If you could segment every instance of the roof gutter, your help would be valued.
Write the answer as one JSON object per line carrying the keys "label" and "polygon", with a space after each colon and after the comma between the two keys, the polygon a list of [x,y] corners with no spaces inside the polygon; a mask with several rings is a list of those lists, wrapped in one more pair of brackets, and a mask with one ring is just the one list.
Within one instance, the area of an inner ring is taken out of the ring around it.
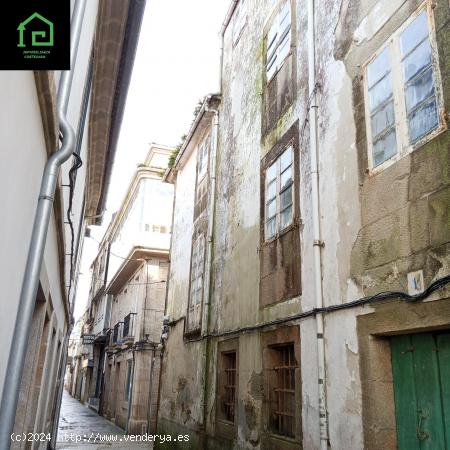
{"label": "roof gutter", "polygon": [[221,28],[220,34],[223,36],[230,22],[236,8],[239,1],[240,0],[232,0],[231,4],[230,5],[224,21]]}
{"label": "roof gutter", "polygon": [[62,145],[48,159],[44,169],[32,233],[21,291],[16,320],[9,355],[2,394],[0,413],[0,449],[5,450],[10,448],[12,441],[10,436],[13,432],[23,370],[39,282],[40,274],[46,243],[47,235],[59,173],[62,164],[68,160],[74,150],[76,138],[75,133],[67,119],[66,115],[73,76],[73,68],[75,63],[85,8],[87,0],[76,0],[71,23],[71,64],[72,70],[63,71],[60,79],[57,98],[57,108],[62,138]]}

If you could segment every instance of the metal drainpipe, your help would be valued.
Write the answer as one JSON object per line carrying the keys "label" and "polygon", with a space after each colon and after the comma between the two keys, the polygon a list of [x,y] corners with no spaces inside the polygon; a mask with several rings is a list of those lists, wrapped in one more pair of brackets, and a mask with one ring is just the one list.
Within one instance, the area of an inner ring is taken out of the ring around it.
{"label": "metal drainpipe", "polygon": [[[313,224],[314,280],[316,303],[317,308],[323,308],[322,272],[321,253],[322,242],[321,238],[320,215],[319,182],[319,168],[318,159],[319,155],[317,134],[318,122],[316,90],[316,72],[315,63],[316,59],[315,36],[315,27],[314,0],[308,0],[308,68],[309,75],[308,79],[309,91],[311,102],[309,113],[310,148],[311,182]],[[322,313],[316,313],[317,339],[318,371],[319,428],[320,434],[320,450],[327,450],[329,441],[328,432],[328,420],[326,390],[326,364],[324,338],[324,322]]]}
{"label": "metal drainpipe", "polygon": [[132,400],[133,394],[132,396],[133,391],[134,381],[135,361],[135,351],[133,348],[132,353],[132,358],[133,356],[132,363],[132,367],[130,377],[131,377],[130,384],[130,389],[128,399],[128,407],[127,416],[126,429],[125,431],[127,435],[129,432],[129,424],[131,416]]}
{"label": "metal drainpipe", "polygon": [[[62,134],[62,145],[48,159],[44,169],[28,254],[22,285],[16,320],[11,345],[5,377],[0,410],[0,423],[2,424],[0,432],[0,450],[9,450],[12,441],[10,437],[13,432],[21,382],[21,377],[26,356],[29,336],[39,281],[42,262],[45,249],[48,227],[53,207],[54,198],[60,167],[72,154],[75,143],[75,133],[67,119],[66,115],[73,75],[73,70],[62,72],[57,95],[57,107],[60,130]],[[86,0],[76,0],[71,22],[71,67],[73,68],[77,53]]]}
{"label": "metal drainpipe", "polygon": [[151,418],[151,405],[152,397],[153,377],[153,373],[155,357],[155,348],[153,347],[152,349],[150,365],[149,384],[148,398],[147,405],[147,428],[146,432],[147,434],[154,433],[157,431],[155,430],[150,430]]}
{"label": "metal drainpipe", "polygon": [[[62,377],[56,398],[55,416],[53,421],[51,433],[52,438],[50,444],[51,449],[55,449],[58,433],[58,428],[62,399],[64,388],[64,380],[67,366],[69,339],[74,325],[74,319],[73,314],[76,295],[78,286],[76,284],[72,296],[72,302],[69,297],[70,308],[69,306],[70,318],[70,323],[67,331],[63,349],[63,357],[60,363],[62,366]],[[81,145],[83,141],[83,133],[87,114],[92,82],[93,60],[92,55],[91,55],[89,64],[88,77],[83,94],[83,98],[81,111],[81,115],[79,121],[77,139],[77,147],[75,150],[79,154],[81,151]],[[78,255],[80,234],[82,230],[82,228],[85,198],[84,197],[82,210],[80,216],[77,241],[78,240],[77,249],[74,254]]]}
{"label": "metal drainpipe", "polygon": [[[213,130],[213,142],[211,154],[211,165],[210,169],[211,177],[211,200],[208,218],[207,254],[208,267],[208,271],[205,277],[206,282],[205,291],[206,292],[202,317],[202,328],[201,332],[202,336],[207,336],[209,331],[210,308],[211,294],[211,273],[213,246],[214,218],[215,212],[216,188],[216,164],[218,141],[219,115],[218,110],[206,107],[204,112],[210,112],[214,113]],[[204,355],[203,355],[205,379],[203,389],[203,424],[206,434],[207,406],[207,390],[209,357],[208,359],[210,339],[206,337],[204,347]]]}

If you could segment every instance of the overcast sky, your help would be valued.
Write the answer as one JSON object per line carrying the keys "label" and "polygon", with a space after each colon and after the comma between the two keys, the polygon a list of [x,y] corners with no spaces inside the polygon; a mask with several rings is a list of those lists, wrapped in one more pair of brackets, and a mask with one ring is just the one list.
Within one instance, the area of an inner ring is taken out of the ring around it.
{"label": "overcast sky", "polygon": [[[107,202],[107,214],[102,228],[93,227],[92,234],[96,239],[100,240],[113,212],[119,208],[136,166],[145,159],[150,141],[167,145],[176,145],[188,130],[193,118],[193,112],[197,102],[207,94],[219,92],[220,44],[219,32],[231,0],[147,0],[145,12],[118,145]],[[96,254],[97,245],[93,239],[85,239],[81,271],[74,314],[76,319],[81,316],[87,304],[90,276],[89,267]]]}

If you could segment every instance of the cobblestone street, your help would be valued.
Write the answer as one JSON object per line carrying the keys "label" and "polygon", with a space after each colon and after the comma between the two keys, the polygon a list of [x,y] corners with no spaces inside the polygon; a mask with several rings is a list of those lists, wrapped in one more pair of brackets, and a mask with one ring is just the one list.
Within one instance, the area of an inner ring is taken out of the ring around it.
{"label": "cobblestone street", "polygon": [[149,449],[153,448],[152,443],[134,442],[129,442],[129,437],[124,434],[123,430],[119,428],[112,423],[80,403],[79,401],[73,398],[64,391],[61,409],[58,431],[57,450],[64,450],[68,449],[87,450],[118,449]]}

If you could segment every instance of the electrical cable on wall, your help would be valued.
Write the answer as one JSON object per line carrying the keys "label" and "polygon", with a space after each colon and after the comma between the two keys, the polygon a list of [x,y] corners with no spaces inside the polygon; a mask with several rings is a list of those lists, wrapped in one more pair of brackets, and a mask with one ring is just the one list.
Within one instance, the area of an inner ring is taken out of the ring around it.
{"label": "electrical cable on wall", "polygon": [[[364,297],[350,302],[321,308],[316,308],[291,316],[266,322],[260,324],[217,333],[211,333],[201,337],[184,340],[187,342],[193,342],[200,341],[206,338],[221,337],[238,333],[251,332],[272,326],[296,320],[306,319],[320,313],[325,314],[361,306],[374,304],[389,299],[400,299],[412,303],[420,301],[425,299],[435,292],[450,284],[450,274],[435,281],[421,293],[414,295],[410,295],[404,292],[398,291],[386,291],[375,294],[371,296]],[[181,320],[185,320],[185,316],[168,324],[172,326]]]}

